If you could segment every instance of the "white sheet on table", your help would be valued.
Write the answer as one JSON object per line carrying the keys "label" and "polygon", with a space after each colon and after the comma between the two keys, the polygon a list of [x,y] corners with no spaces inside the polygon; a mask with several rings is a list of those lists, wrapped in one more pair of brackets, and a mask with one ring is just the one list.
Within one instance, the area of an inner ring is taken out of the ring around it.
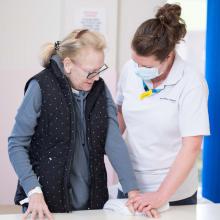
{"label": "white sheet on table", "polygon": [[[126,205],[126,203],[128,199],[111,199],[107,201],[104,206],[103,209],[108,210],[109,210],[125,215],[135,215],[142,216],[146,214],[139,212],[131,213]],[[169,205],[168,203],[158,209],[159,212],[162,212],[167,210],[168,208],[169,210]]]}

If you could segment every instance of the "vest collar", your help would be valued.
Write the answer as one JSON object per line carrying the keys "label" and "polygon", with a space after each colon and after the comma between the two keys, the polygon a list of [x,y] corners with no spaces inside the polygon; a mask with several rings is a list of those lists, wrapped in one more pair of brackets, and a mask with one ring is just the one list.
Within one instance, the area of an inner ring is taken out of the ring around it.
{"label": "vest collar", "polygon": [[51,61],[52,59],[57,65],[62,73],[64,74],[65,70],[64,72],[64,66],[59,56],[58,55],[54,55],[51,57]]}

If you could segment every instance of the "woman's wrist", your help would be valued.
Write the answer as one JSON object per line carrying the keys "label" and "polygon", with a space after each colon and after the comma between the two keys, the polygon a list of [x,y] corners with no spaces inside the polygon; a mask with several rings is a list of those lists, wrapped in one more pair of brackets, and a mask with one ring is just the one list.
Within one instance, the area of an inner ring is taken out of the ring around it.
{"label": "woman's wrist", "polygon": [[28,192],[28,199],[32,194],[36,193],[38,193],[42,194],[42,191],[40,187],[38,186]]}
{"label": "woman's wrist", "polygon": [[130,199],[140,194],[140,191],[136,189],[134,190],[132,190],[128,192],[128,198]]}

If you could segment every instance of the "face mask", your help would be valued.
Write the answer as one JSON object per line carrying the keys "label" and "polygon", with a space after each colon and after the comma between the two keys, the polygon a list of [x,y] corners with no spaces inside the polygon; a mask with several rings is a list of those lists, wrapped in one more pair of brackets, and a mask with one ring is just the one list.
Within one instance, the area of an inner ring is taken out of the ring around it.
{"label": "face mask", "polygon": [[142,67],[138,67],[135,72],[137,76],[138,76],[143,80],[147,80],[145,81],[153,79],[159,76],[160,74],[158,69],[153,67],[152,68]]}

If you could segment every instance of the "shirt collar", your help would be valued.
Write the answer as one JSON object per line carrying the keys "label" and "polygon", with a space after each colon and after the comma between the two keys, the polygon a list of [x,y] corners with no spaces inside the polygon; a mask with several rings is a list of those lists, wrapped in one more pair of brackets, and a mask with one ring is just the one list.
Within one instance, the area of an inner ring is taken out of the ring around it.
{"label": "shirt collar", "polygon": [[75,94],[79,95],[79,91],[73,88],[71,88],[72,92]]}
{"label": "shirt collar", "polygon": [[76,90],[72,88],[73,95],[77,98],[81,99],[85,99],[89,93],[90,92],[84,91],[82,91]]}
{"label": "shirt collar", "polygon": [[164,86],[175,85],[182,79],[184,71],[184,62],[182,58],[176,53],[175,56],[174,62],[169,73],[167,79],[163,82]]}

